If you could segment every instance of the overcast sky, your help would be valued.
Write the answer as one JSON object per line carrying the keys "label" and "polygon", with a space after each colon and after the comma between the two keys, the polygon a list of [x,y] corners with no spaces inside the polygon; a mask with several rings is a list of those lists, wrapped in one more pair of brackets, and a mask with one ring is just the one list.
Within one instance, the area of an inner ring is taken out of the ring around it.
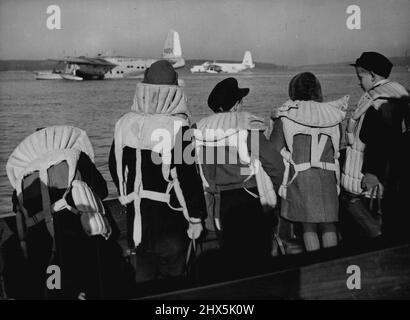
{"label": "overcast sky", "polygon": [[[60,58],[65,55],[95,55],[101,52],[120,55],[159,58],[168,30],[172,28],[179,32],[184,57],[188,59],[200,58],[209,59],[242,60],[244,51],[248,49],[252,52],[254,61],[289,65],[314,64],[332,62],[351,61],[363,51],[379,51],[388,56],[403,56],[407,49],[410,56],[410,0],[218,0],[69,0],[16,0],[0,0],[0,59],[33,59]],[[348,30],[345,23],[349,15],[345,10],[353,3],[361,8],[361,30]],[[61,30],[49,30],[46,25],[48,6],[54,4],[61,8]]]}

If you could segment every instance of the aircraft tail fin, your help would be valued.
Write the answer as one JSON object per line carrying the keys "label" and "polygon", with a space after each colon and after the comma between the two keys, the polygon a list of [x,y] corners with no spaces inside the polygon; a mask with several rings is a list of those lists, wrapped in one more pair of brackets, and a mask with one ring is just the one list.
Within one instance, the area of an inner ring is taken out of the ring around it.
{"label": "aircraft tail fin", "polygon": [[165,43],[162,55],[163,58],[168,59],[182,58],[182,52],[179,35],[178,32],[177,32],[173,30],[169,30]]}
{"label": "aircraft tail fin", "polygon": [[246,51],[244,55],[244,57],[242,63],[245,66],[249,68],[254,68],[255,66],[254,62],[253,64],[252,56],[250,51]]}

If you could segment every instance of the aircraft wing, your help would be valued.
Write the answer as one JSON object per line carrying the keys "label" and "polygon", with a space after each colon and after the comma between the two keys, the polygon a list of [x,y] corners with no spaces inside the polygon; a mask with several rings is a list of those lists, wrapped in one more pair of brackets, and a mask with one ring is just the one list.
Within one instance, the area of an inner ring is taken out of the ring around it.
{"label": "aircraft wing", "polygon": [[84,65],[90,65],[115,68],[116,64],[109,62],[102,58],[96,57],[98,58],[92,58],[80,56],[81,57],[65,57],[62,59],[50,59],[52,60],[69,63],[73,64]]}

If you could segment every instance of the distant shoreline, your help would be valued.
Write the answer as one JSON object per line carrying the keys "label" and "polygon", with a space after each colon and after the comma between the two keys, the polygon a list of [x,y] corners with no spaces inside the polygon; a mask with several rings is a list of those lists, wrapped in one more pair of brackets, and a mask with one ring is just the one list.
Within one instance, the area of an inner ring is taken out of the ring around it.
{"label": "distant shoreline", "polygon": [[[47,60],[0,60],[0,71],[38,71],[51,70],[56,68],[63,69],[63,64],[59,64],[55,61]],[[288,68],[287,66],[277,65],[269,63],[260,63],[256,62],[258,68],[270,69],[281,70],[287,70]],[[207,60],[201,59],[193,59],[189,60],[186,60],[186,65],[181,69],[185,69],[189,70],[193,65],[202,63]],[[222,60],[217,62],[223,62]]]}
{"label": "distant shoreline", "polygon": [[43,60],[0,60],[0,71],[28,71],[47,70],[51,70],[56,67],[57,63],[55,61]]}
{"label": "distant shoreline", "polygon": [[[51,70],[54,68],[58,67],[62,68],[62,64],[58,65],[57,61],[47,60],[38,60],[22,59],[16,60],[8,59],[6,60],[0,60],[0,71],[34,71]],[[347,66],[350,62],[344,62],[320,64],[289,66],[263,62],[255,62],[257,68],[280,70],[282,71],[295,69],[316,68],[335,68]],[[390,59],[394,66],[410,67],[410,57],[391,57]],[[189,69],[192,65],[204,63],[205,59],[190,59],[186,61],[186,66],[182,69]],[[223,61],[218,61],[219,62],[225,62]]]}

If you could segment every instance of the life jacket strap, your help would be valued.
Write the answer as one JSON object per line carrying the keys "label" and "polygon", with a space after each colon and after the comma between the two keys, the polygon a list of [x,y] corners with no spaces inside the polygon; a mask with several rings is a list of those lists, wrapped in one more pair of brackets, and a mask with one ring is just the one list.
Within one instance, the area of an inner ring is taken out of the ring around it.
{"label": "life jacket strap", "polygon": [[260,203],[264,206],[266,205],[272,208],[275,208],[277,204],[277,199],[275,191],[271,179],[263,168],[262,164],[259,159],[254,159],[253,164],[255,168],[255,175],[257,187],[259,195]]}
{"label": "life jacket strap", "polygon": [[296,165],[295,164],[291,156],[291,153],[284,148],[282,148],[280,152],[283,158],[284,167],[285,167],[282,184],[281,185],[278,192],[280,196],[284,199],[286,199],[287,195],[287,188],[293,181],[296,177],[298,173],[295,168],[295,173],[289,182],[290,166],[291,163],[294,167]]}
{"label": "life jacket strap", "polygon": [[252,192],[246,188],[244,187],[243,189],[249,194],[253,197],[255,198],[259,198],[260,197],[256,194]]}
{"label": "life jacket strap", "polygon": [[120,203],[124,205],[128,204],[135,200],[137,197],[141,199],[145,198],[148,199],[161,202],[169,203],[170,199],[170,197],[169,193],[163,193],[154,191],[144,190],[140,190],[140,192],[139,193],[135,192],[135,191],[125,196],[120,196],[119,199]]}
{"label": "life jacket strap", "polygon": [[180,183],[177,174],[176,168],[174,167],[170,172],[172,179],[172,186],[174,189],[178,200],[181,206],[180,208],[176,209],[171,206],[169,202],[168,203],[169,206],[173,209],[178,211],[182,211],[184,216],[187,221],[190,221],[190,219],[187,207]]}
{"label": "life jacket strap", "polygon": [[79,214],[80,212],[79,210],[73,207],[68,204],[65,197],[63,197],[63,198],[55,202],[51,207],[52,212],[56,212],[60,211],[64,209],[68,209],[70,211],[75,214]]}
{"label": "life jacket strap", "polygon": [[325,170],[334,171],[336,171],[336,167],[335,163],[327,162],[316,162],[312,163],[306,162],[307,163],[294,164],[293,167],[294,165],[295,172],[299,172],[307,170],[311,168],[317,168]]}
{"label": "life jacket strap", "polygon": [[[292,153],[284,148],[280,152],[283,158],[285,170],[282,183],[279,189],[279,194],[282,198],[286,199],[287,195],[287,187],[294,181],[300,171],[301,172],[307,170],[311,168],[317,168],[331,171],[335,171],[338,180],[339,175],[337,165],[338,167],[337,155],[335,156],[335,160],[333,163],[320,161],[320,159],[325,147],[327,139],[327,135],[323,135],[319,138],[319,128],[312,128],[310,134],[312,138],[311,143],[311,161],[297,164],[296,165],[292,158]],[[295,171],[292,177],[289,182],[290,165],[292,165]]]}
{"label": "life jacket strap", "polygon": [[[190,218],[188,212],[186,203],[179,182],[177,175],[176,168],[172,168],[170,172],[172,178],[169,182],[165,193],[147,190],[142,189],[142,183],[140,186],[139,191],[135,191],[127,195],[118,197],[121,204],[125,205],[129,203],[134,202],[135,215],[134,220],[134,234],[133,236],[136,247],[140,244],[141,240],[142,226],[141,216],[140,205],[142,199],[149,199],[155,201],[166,203],[170,208],[176,211],[182,211],[187,221],[191,221],[196,222],[196,219]],[[173,207],[170,202],[170,193],[173,187],[177,198],[181,206],[180,208]]]}
{"label": "life jacket strap", "polygon": [[[70,211],[75,214],[79,214],[80,213],[77,209],[73,207],[68,204],[65,198],[62,198],[54,203],[51,207],[51,213],[54,213],[60,211],[64,209],[68,209]],[[45,219],[45,211],[43,210],[32,216],[25,219],[26,225],[29,228],[37,224],[43,220]]]}

